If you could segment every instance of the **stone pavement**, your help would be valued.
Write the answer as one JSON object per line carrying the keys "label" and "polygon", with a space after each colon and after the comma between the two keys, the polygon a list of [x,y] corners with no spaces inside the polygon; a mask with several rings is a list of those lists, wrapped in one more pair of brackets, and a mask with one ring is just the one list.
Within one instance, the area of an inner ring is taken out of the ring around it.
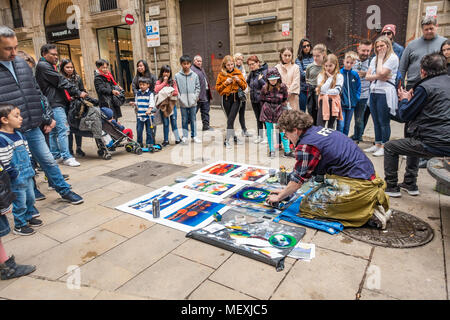
{"label": "stone pavement", "polygon": [[[84,138],[82,147],[88,156],[79,159],[81,166],[77,168],[61,167],[62,171],[70,175],[69,184],[86,199],[83,204],[75,206],[62,202],[54,191],[49,191],[41,173],[38,177],[39,188],[48,196],[46,200],[37,202],[44,224],[34,236],[24,237],[10,234],[2,239],[9,254],[14,254],[19,263],[35,264],[38,268],[33,274],[18,279],[0,282],[0,299],[222,299],[226,300],[269,299],[449,299],[448,279],[450,250],[450,197],[441,195],[433,191],[435,183],[424,168],[419,171],[420,196],[414,198],[404,193],[401,199],[392,199],[391,207],[419,216],[434,228],[435,238],[425,246],[409,249],[393,249],[378,247],[353,240],[341,234],[334,236],[308,228],[303,241],[316,244],[316,256],[311,262],[299,261],[287,257],[284,271],[276,272],[274,267],[256,261],[185,237],[185,233],[115,210],[116,206],[163,186],[172,184],[177,176],[187,176],[199,168],[220,158],[268,166],[280,164],[268,162],[264,145],[257,148],[252,141],[225,153],[220,139],[203,142],[211,148],[200,150],[198,145],[182,146],[173,144],[162,152],[138,156],[121,150],[114,153],[112,160],[107,161],[97,158],[94,140]],[[106,173],[146,160],[183,165],[182,170],[146,185],[123,181],[102,175]],[[221,110],[212,108],[211,117],[217,134],[221,134],[225,124],[225,117]],[[134,129],[134,115],[130,107],[125,106],[123,124]],[[253,111],[247,110],[246,118],[248,127],[254,130],[256,126]],[[393,122],[392,138],[401,138],[403,126]],[[371,158],[378,173],[383,176],[383,158]],[[295,160],[281,157],[280,162],[292,168]],[[370,140],[373,135],[371,119],[364,140]],[[71,287],[79,274],[81,282],[80,288]],[[158,128],[157,141],[161,142],[162,129]],[[71,272],[76,266],[80,266],[79,273]],[[362,143],[360,147],[368,147],[370,143]],[[181,124],[180,113],[177,121]]]}

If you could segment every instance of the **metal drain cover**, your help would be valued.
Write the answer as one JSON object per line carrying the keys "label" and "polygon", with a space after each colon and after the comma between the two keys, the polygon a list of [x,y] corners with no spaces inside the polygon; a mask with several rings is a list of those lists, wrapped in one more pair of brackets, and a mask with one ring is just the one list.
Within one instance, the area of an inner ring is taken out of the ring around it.
{"label": "metal drain cover", "polygon": [[103,175],[107,176],[125,181],[145,185],[155,181],[186,169],[187,167],[153,161],[146,161],[140,162],[117,170],[109,172]]}
{"label": "metal drain cover", "polygon": [[399,211],[393,209],[393,214],[387,225],[386,230],[383,230],[370,227],[366,225],[358,228],[345,228],[342,232],[353,239],[379,246],[395,248],[410,248],[425,245],[433,239],[434,233],[430,225],[415,216]]}

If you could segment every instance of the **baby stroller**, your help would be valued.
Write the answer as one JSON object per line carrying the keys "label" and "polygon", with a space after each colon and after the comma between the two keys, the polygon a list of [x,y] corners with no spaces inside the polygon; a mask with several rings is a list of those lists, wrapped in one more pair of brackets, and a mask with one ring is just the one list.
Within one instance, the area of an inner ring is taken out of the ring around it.
{"label": "baby stroller", "polygon": [[89,97],[85,99],[75,99],[71,101],[68,114],[68,121],[70,126],[70,130],[73,134],[85,137],[94,137],[98,149],[97,152],[98,156],[106,160],[112,159],[111,151],[115,151],[116,148],[125,146],[125,150],[139,155],[142,154],[142,150],[138,143],[136,142],[126,134],[120,130],[120,124],[111,119],[112,115],[103,113],[97,106],[99,102],[95,99]]}

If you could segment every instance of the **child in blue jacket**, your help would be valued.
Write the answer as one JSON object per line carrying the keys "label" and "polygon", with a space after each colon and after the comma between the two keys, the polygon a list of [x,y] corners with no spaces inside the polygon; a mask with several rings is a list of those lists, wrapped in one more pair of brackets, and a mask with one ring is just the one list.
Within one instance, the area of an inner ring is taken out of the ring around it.
{"label": "child in blue jacket", "polygon": [[358,58],[358,56],[354,51],[350,51],[345,54],[344,63],[344,67],[340,71],[344,78],[344,84],[341,93],[341,103],[343,115],[343,120],[339,120],[337,126],[337,130],[343,133],[348,136],[350,125],[355,107],[360,99],[361,89],[361,81],[359,76],[357,72],[352,70],[352,68]]}

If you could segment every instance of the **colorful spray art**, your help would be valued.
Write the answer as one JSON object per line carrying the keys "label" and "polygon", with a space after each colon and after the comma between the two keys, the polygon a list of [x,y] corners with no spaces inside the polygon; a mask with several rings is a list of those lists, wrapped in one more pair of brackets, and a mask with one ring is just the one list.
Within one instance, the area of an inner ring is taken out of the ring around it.
{"label": "colorful spray art", "polygon": [[221,176],[223,176],[222,177],[227,175],[239,168],[241,167],[241,165],[232,163],[223,162],[219,162],[202,169],[201,169],[194,173],[201,174]]}
{"label": "colorful spray art", "polygon": [[[116,209],[141,217],[148,220],[174,228],[186,232],[205,226],[214,220],[213,216],[217,213],[221,214],[227,210],[226,205],[208,198],[195,195],[172,188],[168,187],[164,187],[117,207]],[[160,202],[160,218],[154,219],[152,213],[152,201],[157,198]]]}
{"label": "colorful spray art", "polygon": [[239,183],[233,183],[219,177],[215,178],[203,176],[195,176],[183,182],[174,185],[173,188],[184,190],[192,193],[209,196],[209,197],[218,199],[222,199],[226,197],[240,189],[244,185]]}
{"label": "colorful spray art", "polygon": [[[234,209],[230,209],[224,214],[222,222],[214,222],[203,228],[191,231],[186,236],[248,257],[274,266],[275,266],[278,272],[284,269],[284,260],[293,248],[304,236],[306,229],[271,222],[263,219],[247,216],[244,223],[241,222],[242,213]],[[239,224],[236,222],[239,216]]]}
{"label": "colorful spray art", "polygon": [[263,180],[267,179],[269,174],[269,170],[268,168],[264,168],[251,166],[252,167],[245,167],[237,173],[233,173],[230,178],[237,179],[245,181],[254,182],[260,182]]}

